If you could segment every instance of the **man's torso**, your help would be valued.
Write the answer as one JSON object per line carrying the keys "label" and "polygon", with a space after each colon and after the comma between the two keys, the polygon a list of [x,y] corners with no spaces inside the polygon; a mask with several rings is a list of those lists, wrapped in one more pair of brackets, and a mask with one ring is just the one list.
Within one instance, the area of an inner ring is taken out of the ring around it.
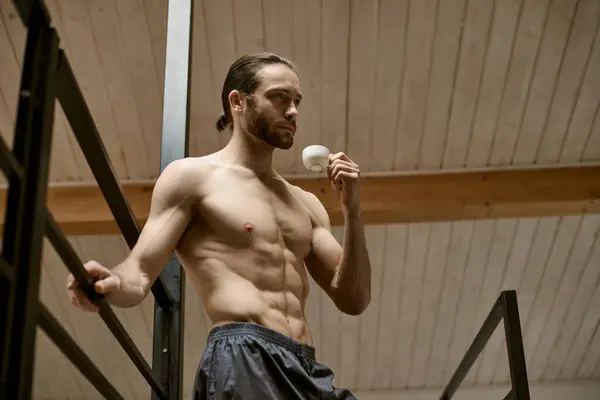
{"label": "man's torso", "polygon": [[215,325],[236,321],[254,322],[280,332],[299,341],[310,344],[313,340],[304,315],[305,300],[308,294],[308,279],[303,260],[310,253],[314,220],[303,199],[307,195],[279,178],[265,178],[261,180],[251,171],[240,166],[218,164],[213,161],[189,159],[202,163],[203,172],[201,181],[193,195],[194,216],[180,242],[176,251],[189,277],[202,300],[207,313]]}

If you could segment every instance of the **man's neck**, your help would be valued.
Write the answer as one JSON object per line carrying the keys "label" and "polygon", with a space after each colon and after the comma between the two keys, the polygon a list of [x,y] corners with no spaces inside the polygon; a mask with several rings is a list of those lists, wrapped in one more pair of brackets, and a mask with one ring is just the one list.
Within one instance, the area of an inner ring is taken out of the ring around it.
{"label": "man's neck", "polygon": [[229,142],[220,152],[224,159],[234,164],[242,166],[251,170],[259,177],[273,176],[272,161],[273,152],[274,148],[258,139],[252,137],[247,133],[234,131]]}

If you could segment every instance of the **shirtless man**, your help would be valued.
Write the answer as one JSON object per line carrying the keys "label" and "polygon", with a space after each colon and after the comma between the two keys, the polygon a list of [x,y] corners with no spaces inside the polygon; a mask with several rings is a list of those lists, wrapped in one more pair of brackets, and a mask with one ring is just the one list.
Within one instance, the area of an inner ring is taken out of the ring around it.
{"label": "shirtless man", "polygon": [[[330,156],[328,174],[333,189],[338,193],[345,219],[343,247],[332,236],[327,212],[316,196],[288,183],[272,169],[273,150],[292,148],[299,106],[302,97],[297,70],[290,61],[270,53],[244,55],[232,64],[223,85],[222,98],[223,113],[216,124],[219,130],[232,129],[231,141],[222,149],[208,156],[178,160],[167,166],[157,181],[152,196],[150,215],[133,250],[123,262],[109,269],[93,261],[85,264],[88,273],[98,279],[94,287],[113,306],[126,308],[141,304],[174,250],[198,293],[213,324],[196,376],[192,399],[355,399],[349,391],[332,387],[333,371],[315,360],[315,352],[304,309],[309,289],[307,271],[341,311],[351,315],[362,314],[370,302],[371,268],[366,246],[359,204],[359,167],[341,152]],[[69,275],[67,291],[72,303],[84,310],[95,312],[99,308],[92,304]]]}

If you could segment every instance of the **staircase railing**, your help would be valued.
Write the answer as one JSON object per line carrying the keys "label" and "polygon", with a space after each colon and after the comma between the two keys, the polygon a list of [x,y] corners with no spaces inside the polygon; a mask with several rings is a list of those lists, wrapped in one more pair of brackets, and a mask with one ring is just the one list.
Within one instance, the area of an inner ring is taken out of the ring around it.
{"label": "staircase railing", "polygon": [[[178,400],[182,398],[184,301],[185,274],[174,254],[151,289],[155,301],[152,363],[150,367],[106,300],[94,291],[91,278],[46,206],[55,105],[59,102],[120,230],[131,249],[137,241],[140,229],[114,171],[106,150],[66,54],[60,47],[60,41],[43,0],[12,0],[16,10],[27,30],[12,152],[0,137],[0,172],[4,172],[9,181],[4,232],[0,254],[0,399],[27,400],[32,398],[32,381],[34,373],[36,334],[38,325],[105,399],[124,399],[39,298],[43,241],[46,236],[84,292],[99,306],[99,315],[152,389],[152,400]],[[161,150],[161,172],[171,161],[187,157],[189,138],[189,101],[193,0],[169,0]]]}
{"label": "staircase railing", "polygon": [[504,400],[530,400],[530,395],[519,314],[517,296],[515,290],[502,291],[489,314],[453,375],[439,400],[450,400],[459,387],[488,342],[491,336],[502,320],[504,321],[504,326],[511,382],[511,389],[504,398]]}

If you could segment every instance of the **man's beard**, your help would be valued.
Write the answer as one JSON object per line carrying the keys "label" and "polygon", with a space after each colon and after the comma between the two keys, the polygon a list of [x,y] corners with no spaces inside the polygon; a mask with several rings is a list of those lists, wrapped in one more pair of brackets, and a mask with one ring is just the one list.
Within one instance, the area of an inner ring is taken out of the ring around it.
{"label": "man's beard", "polygon": [[277,132],[277,126],[272,119],[267,118],[258,111],[255,104],[254,99],[248,98],[245,119],[246,125],[248,132],[263,141],[276,148],[283,149],[288,149],[292,147],[293,143],[293,135],[283,135]]}

